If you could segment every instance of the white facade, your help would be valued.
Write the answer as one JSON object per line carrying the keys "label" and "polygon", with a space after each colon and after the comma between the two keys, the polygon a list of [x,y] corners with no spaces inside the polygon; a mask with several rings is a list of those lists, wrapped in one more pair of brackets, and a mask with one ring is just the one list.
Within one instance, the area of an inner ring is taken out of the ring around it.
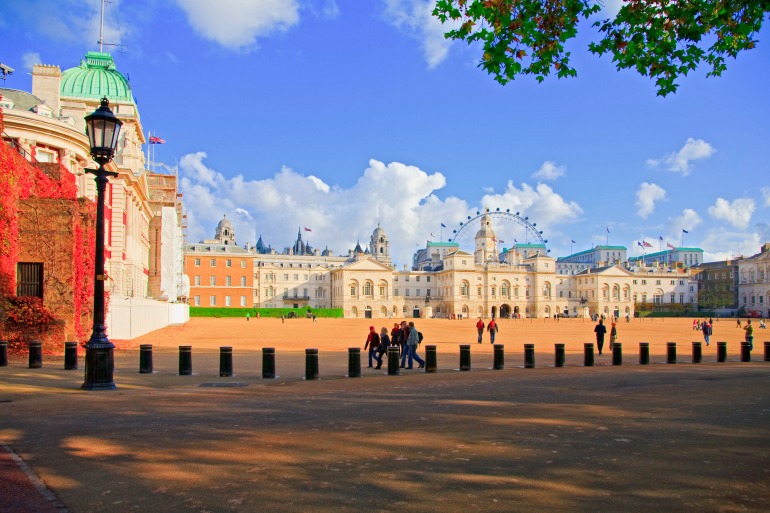
{"label": "white facade", "polygon": [[739,308],[745,308],[747,315],[755,315],[761,317],[770,317],[770,243],[766,243],[761,247],[761,252],[749,258],[738,261],[739,284],[738,282]]}

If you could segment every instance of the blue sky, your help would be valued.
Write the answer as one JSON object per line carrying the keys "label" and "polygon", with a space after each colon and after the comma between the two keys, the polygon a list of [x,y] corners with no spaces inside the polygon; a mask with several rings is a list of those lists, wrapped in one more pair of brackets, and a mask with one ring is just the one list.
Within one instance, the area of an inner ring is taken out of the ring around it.
{"label": "blue sky", "polygon": [[[224,213],[234,222],[238,244],[254,243],[259,235],[278,250],[293,243],[299,226],[313,230],[302,234],[314,246],[344,253],[359,240],[365,244],[378,222],[387,232],[397,264],[409,264],[414,251],[432,237],[446,240],[466,217],[485,207],[517,210],[539,224],[554,257],[606,243],[624,245],[635,255],[638,241],[680,243],[685,228],[684,245],[703,247],[707,260],[758,252],[760,243],[770,240],[770,55],[767,26],[760,35],[758,48],[729,62],[723,77],[707,79],[702,69],[681,80],[679,92],[664,99],[656,96],[653,82],[630,71],[616,72],[609,58],[589,55],[586,44],[597,36],[588,25],[571,47],[579,77],[572,79],[547,78],[542,85],[525,76],[503,87],[478,68],[479,48],[444,41],[440,24],[428,14],[432,8],[426,0],[134,0],[114,0],[107,5],[105,41],[122,45],[111,48],[119,70],[129,76],[144,127],[168,141],[156,147],[156,160],[179,167],[188,213],[188,240],[208,239]],[[87,50],[97,50],[100,0],[0,0],[0,61],[16,69],[4,86],[31,91],[29,72],[33,63],[55,64],[64,69],[76,66]]]}

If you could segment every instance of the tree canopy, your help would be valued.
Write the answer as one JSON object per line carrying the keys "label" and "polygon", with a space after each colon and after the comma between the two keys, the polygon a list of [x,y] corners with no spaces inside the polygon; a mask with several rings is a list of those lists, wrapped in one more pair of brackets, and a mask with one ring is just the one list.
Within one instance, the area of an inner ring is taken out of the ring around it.
{"label": "tree canopy", "polygon": [[[735,58],[740,52],[754,48],[757,42],[756,37],[770,10],[770,0],[625,0],[615,19],[600,19],[591,25],[597,28],[602,39],[589,44],[589,51],[600,56],[610,54],[618,69],[632,69],[655,80],[658,95],[665,96],[677,90],[677,79],[704,64],[708,67],[707,76],[720,76],[726,68],[726,57]],[[570,52],[565,50],[565,43],[577,35],[581,20],[591,19],[600,13],[603,5],[600,0],[437,0],[433,14],[443,23],[450,21],[459,27],[445,33],[445,38],[483,43],[483,54],[479,65],[500,83],[505,84],[521,75],[532,75],[540,82],[553,73],[560,78],[576,76],[577,72],[570,64]]]}

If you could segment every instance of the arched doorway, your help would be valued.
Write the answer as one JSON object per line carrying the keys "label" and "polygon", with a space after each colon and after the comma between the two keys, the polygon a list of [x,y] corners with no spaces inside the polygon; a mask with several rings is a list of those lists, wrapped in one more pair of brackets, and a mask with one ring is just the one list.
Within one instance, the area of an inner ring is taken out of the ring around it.
{"label": "arched doorway", "polygon": [[420,308],[416,306],[414,307],[413,308],[413,317],[416,318],[420,318]]}
{"label": "arched doorway", "polygon": [[491,309],[491,317],[494,319],[496,316],[497,311],[497,307],[496,306],[492,306]]}
{"label": "arched doorway", "polygon": [[520,310],[519,306],[514,306],[513,312],[514,316],[514,318],[519,318],[520,314]]}
{"label": "arched doorway", "polygon": [[372,318],[372,310],[371,306],[366,306],[364,311],[365,317],[365,318],[370,319]]}
{"label": "arched doorway", "polygon": [[503,318],[509,318],[511,314],[511,309],[510,305],[506,304],[503,304],[500,308],[500,317]]}

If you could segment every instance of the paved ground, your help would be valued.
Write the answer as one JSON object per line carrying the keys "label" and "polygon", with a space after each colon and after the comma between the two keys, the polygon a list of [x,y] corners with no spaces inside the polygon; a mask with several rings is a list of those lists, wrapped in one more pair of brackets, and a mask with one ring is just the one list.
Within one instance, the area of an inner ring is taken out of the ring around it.
{"label": "paved ground", "polygon": [[[716,364],[712,345],[700,365],[690,364],[688,332],[676,365],[664,365],[665,338],[683,327],[670,323],[658,340],[650,326],[640,327],[651,340],[652,366],[637,366],[636,344],[626,341],[623,367],[611,366],[605,354],[593,368],[582,367],[582,342],[568,340],[568,366],[554,369],[552,343],[538,341],[537,368],[524,370],[520,344],[506,338],[506,370],[491,371],[492,346],[473,344],[473,371],[459,373],[456,337],[466,338],[465,329],[422,323],[431,343],[440,338],[437,375],[410,370],[397,377],[365,368],[362,379],[347,378],[347,346],[358,346],[338,334],[361,326],[329,320],[311,328],[316,344],[284,342],[281,334],[300,325],[262,323],[257,327],[222,320],[195,322],[135,341],[116,353],[115,392],[81,392],[82,370],[62,371],[62,358],[47,358],[42,369],[29,369],[18,359],[0,370],[0,442],[17,454],[59,501],[29,502],[27,477],[6,451],[0,451],[0,512],[41,511],[62,506],[71,513],[130,512],[463,511],[770,512],[770,366],[757,348],[752,363],[739,363],[732,339],[729,362]],[[260,346],[277,346],[278,380],[261,380]],[[321,346],[320,381],[304,381],[304,347]],[[235,377],[218,378],[218,345],[235,345]],[[193,376],[176,376],[178,343],[189,340],[193,346]],[[138,344],[153,342],[156,373],[138,375]],[[537,336],[521,327],[503,330],[531,340]],[[578,332],[576,324],[548,329]],[[251,332],[264,341],[245,341]],[[582,341],[590,326],[580,327]],[[223,383],[246,385],[222,388]],[[209,329],[220,335],[213,341]]]}

